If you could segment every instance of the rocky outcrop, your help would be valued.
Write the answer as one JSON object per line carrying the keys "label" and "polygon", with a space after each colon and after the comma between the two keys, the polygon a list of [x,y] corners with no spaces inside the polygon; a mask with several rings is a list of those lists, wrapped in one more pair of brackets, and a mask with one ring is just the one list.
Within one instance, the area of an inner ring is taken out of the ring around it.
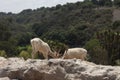
{"label": "rocky outcrop", "polygon": [[118,66],[109,66],[97,65],[93,63],[85,61],[82,61],[79,59],[64,60],[60,59],[52,59],[48,60],[32,59],[25,60],[22,58],[7,58],[0,57],[0,80],[33,80],[120,80],[120,67]]}

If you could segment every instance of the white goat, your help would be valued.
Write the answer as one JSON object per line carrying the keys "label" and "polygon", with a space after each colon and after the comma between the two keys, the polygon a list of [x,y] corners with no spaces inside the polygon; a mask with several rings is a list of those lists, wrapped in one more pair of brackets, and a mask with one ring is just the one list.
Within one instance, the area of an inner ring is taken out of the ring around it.
{"label": "white goat", "polygon": [[71,48],[65,51],[63,56],[62,59],[73,59],[73,58],[85,60],[85,59],[87,56],[87,50],[83,48]]}
{"label": "white goat", "polygon": [[48,44],[40,39],[41,38],[33,38],[32,40],[31,38],[32,51],[32,58],[34,58],[34,56],[37,52],[41,52],[46,60],[47,58],[48,60],[48,55],[53,56],[51,57],[55,57],[55,55],[51,50]]}

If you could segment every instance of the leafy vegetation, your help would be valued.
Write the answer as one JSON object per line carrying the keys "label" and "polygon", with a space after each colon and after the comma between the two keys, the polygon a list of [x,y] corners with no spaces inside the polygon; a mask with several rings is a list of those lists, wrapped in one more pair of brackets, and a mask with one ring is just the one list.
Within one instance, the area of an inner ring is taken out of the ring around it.
{"label": "leafy vegetation", "polygon": [[0,56],[3,57],[7,57],[6,52],[4,50],[0,50]]}
{"label": "leafy vegetation", "polygon": [[19,57],[24,57],[22,58],[27,59],[31,57],[29,53],[26,51],[21,51],[19,55]]}
{"label": "leafy vegetation", "polygon": [[97,33],[97,37],[99,40],[103,48],[107,50],[108,59],[107,57],[108,60],[108,63],[111,64],[113,64],[114,65],[116,60],[120,58],[120,33],[118,32],[113,31],[111,30],[106,30],[108,31],[104,31],[100,33]]}
{"label": "leafy vegetation", "polygon": [[[16,56],[20,56],[26,58],[24,59],[30,58],[30,53],[32,52],[30,44],[30,39],[35,38],[33,37],[38,37],[40,38],[49,44],[52,50],[54,49],[57,50],[62,50],[59,52],[63,54],[65,49],[69,47],[85,47],[88,51],[89,56],[89,60],[98,64],[104,64],[119,65],[120,55],[120,45],[119,41],[120,37],[119,38],[120,32],[120,21],[114,21],[112,20],[114,15],[113,14],[114,9],[118,9],[119,7],[119,0],[113,0],[115,1],[107,0],[84,0],[83,2],[69,3],[68,3],[64,5],[60,5],[60,4],[50,8],[51,7],[42,7],[34,10],[28,9],[24,10],[21,12],[17,14],[9,13],[5,13],[1,12],[0,15],[0,50],[5,51],[5,55],[7,55],[7,57]],[[109,33],[109,30],[113,30],[111,31]]]}

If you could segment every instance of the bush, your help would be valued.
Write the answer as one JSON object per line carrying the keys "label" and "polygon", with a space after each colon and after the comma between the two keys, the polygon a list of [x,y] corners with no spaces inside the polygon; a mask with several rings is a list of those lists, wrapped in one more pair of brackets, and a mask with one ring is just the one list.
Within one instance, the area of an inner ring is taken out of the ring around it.
{"label": "bush", "polygon": [[25,46],[18,46],[17,49],[18,52],[25,51],[27,50],[27,47]]}
{"label": "bush", "polygon": [[27,51],[21,51],[19,55],[19,57],[23,57],[25,60],[32,57],[30,55]]}
{"label": "bush", "polygon": [[27,46],[27,52],[32,53],[32,47],[31,46]]}
{"label": "bush", "polygon": [[119,30],[120,26],[120,20],[116,20],[118,21],[113,22],[112,27],[112,29],[117,30]]}
{"label": "bush", "polygon": [[[34,56],[35,59],[44,59],[44,58],[41,52],[41,55],[40,52],[37,52]],[[27,50],[26,50],[29,54],[30,56],[32,53],[32,46],[28,45],[26,47]]]}
{"label": "bush", "polygon": [[3,57],[7,57],[6,52],[4,50],[0,50],[0,56]]}
{"label": "bush", "polygon": [[92,39],[86,43],[85,47],[88,51],[89,57],[89,61],[91,61],[98,64],[108,64],[107,59],[107,51],[101,47],[99,42],[98,39]]}
{"label": "bush", "polygon": [[54,51],[54,50],[60,53],[61,54],[63,54],[66,49],[68,49],[68,46],[65,44],[58,41],[56,41],[48,40],[47,42],[52,50]]}
{"label": "bush", "polygon": [[119,59],[115,61],[116,65],[120,66],[120,59]]}

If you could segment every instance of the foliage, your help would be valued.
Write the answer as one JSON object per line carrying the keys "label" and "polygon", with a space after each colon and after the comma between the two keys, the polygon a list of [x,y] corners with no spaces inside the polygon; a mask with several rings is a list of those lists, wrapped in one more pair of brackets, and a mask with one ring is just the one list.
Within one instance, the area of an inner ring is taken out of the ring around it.
{"label": "foliage", "polygon": [[18,41],[17,45],[21,46],[25,46],[29,44],[30,43],[30,39],[33,39],[31,38],[35,35],[29,32],[27,32],[22,34],[21,34],[17,40],[18,40]]}
{"label": "foliage", "polygon": [[89,50],[97,46],[100,46],[99,40],[97,39],[92,39],[85,44],[85,48]]}
{"label": "foliage", "polygon": [[107,53],[106,50],[101,47],[100,44],[99,40],[97,39],[92,39],[86,43],[85,48],[88,50],[89,58],[90,56],[89,61],[91,61],[98,64],[108,64],[107,59],[106,61],[107,57]]}
{"label": "foliage", "polygon": [[112,5],[112,0],[91,0],[92,3],[99,6],[106,6],[111,7]]}
{"label": "foliage", "polygon": [[66,49],[68,49],[68,46],[65,44],[58,41],[47,40],[47,42],[54,53],[54,51],[56,51],[60,53],[61,54],[63,54]]}
{"label": "foliage", "polygon": [[120,7],[120,0],[114,0],[114,4],[115,6]]}
{"label": "foliage", "polygon": [[116,31],[120,30],[120,20],[115,21],[112,25],[113,25],[112,29],[114,30],[118,30]]}
{"label": "foliage", "polygon": [[108,64],[115,65],[115,60],[116,60],[120,58],[120,45],[119,47],[120,43],[120,32],[112,31],[114,30],[104,30],[106,31],[99,32],[97,33],[97,37],[99,40],[103,48],[107,50],[108,54],[107,53],[108,57]]}
{"label": "foliage", "polygon": [[116,65],[120,66],[120,59],[119,59],[115,61]]}
{"label": "foliage", "polygon": [[10,28],[8,27],[10,23],[6,21],[8,20],[4,19],[1,19],[0,22],[0,34],[1,36],[0,41],[4,41],[4,40],[8,41],[8,39],[9,39],[11,35],[10,30]]}
{"label": "foliage", "polygon": [[90,61],[100,64],[106,64],[115,65],[119,65],[119,61],[118,61],[120,58],[120,45],[119,47],[120,41],[120,33],[119,31],[107,30],[102,30],[104,31],[97,32],[96,35],[97,39],[95,38],[96,39],[92,39],[86,43],[85,48],[87,49],[90,56]]}
{"label": "foliage", "polygon": [[7,57],[7,55],[5,51],[4,50],[0,50],[0,56],[5,57]]}
{"label": "foliage", "polygon": [[26,50],[25,52],[24,50],[20,52],[19,57],[23,57],[25,60],[32,57],[30,55]]}
{"label": "foliage", "polygon": [[18,46],[17,49],[18,53],[20,53],[22,51],[27,51],[27,47],[25,46]]}
{"label": "foliage", "polygon": [[27,52],[32,53],[32,47],[29,45],[25,47],[27,47]]}
{"label": "foliage", "polygon": [[4,41],[0,41],[0,48],[1,50],[5,50],[8,56],[15,56],[16,54],[16,46],[11,43],[12,42]]}

